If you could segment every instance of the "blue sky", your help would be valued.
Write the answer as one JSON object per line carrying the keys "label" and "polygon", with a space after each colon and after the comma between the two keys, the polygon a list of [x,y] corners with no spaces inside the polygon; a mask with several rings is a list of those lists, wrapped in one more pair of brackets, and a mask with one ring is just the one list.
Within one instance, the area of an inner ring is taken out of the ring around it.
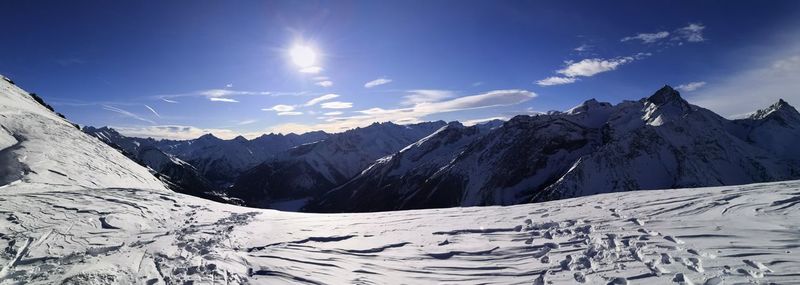
{"label": "blue sky", "polygon": [[[590,98],[614,103],[646,97],[664,84],[680,86],[689,101],[728,116],[737,116],[783,98],[796,105],[800,104],[800,2],[792,1],[441,1],[72,1],[7,1],[0,12],[0,72],[30,91],[37,93],[72,120],[82,125],[113,126],[130,135],[179,138],[192,138],[208,132],[227,138],[242,134],[250,138],[266,132],[338,131],[379,121],[411,122],[435,120],[458,120],[467,122],[554,110],[565,110]],[[302,67],[294,62],[290,51],[300,46],[313,50],[317,60]]]}

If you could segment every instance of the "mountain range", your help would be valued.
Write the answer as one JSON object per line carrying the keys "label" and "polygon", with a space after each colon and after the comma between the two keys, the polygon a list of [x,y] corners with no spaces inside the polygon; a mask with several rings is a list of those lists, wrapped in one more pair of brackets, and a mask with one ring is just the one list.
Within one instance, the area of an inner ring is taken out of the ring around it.
{"label": "mountain range", "polygon": [[164,176],[189,178],[191,184],[173,178],[172,183],[189,189],[192,183],[214,186],[194,193],[218,193],[214,197],[234,198],[249,206],[308,212],[358,212],[488,205],[509,205],[640,189],[656,189],[732,185],[800,178],[800,152],[792,143],[800,141],[800,116],[796,109],[783,100],[740,119],[729,120],[701,107],[690,104],[673,88],[665,86],[648,97],[614,104],[591,99],[567,111],[533,115],[519,115],[505,122],[495,121],[467,127],[458,122],[429,122],[407,125],[380,123],[335,134],[313,132],[300,135],[269,134],[250,140],[240,137],[226,141],[210,135],[187,141],[145,139],[125,137],[108,128],[85,127],[84,131],[129,153],[140,162],[142,149],[162,158],[143,163],[159,173],[172,172]]}

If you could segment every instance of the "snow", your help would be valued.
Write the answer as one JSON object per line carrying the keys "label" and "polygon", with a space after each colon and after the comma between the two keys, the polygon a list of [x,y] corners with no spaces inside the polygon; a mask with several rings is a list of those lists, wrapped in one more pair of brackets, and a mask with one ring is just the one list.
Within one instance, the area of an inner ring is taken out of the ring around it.
{"label": "snow", "polygon": [[[5,274],[0,284],[30,283],[35,284],[105,282],[159,284],[193,281],[197,284],[225,283],[278,284],[432,284],[507,284],[530,283],[541,277],[555,284],[571,284],[584,279],[587,284],[617,282],[666,284],[675,279],[697,282],[721,280],[728,284],[743,282],[784,283],[800,278],[800,257],[794,252],[800,217],[800,180],[739,186],[670,190],[654,190],[606,194],[544,203],[502,207],[477,207],[353,214],[305,214],[246,208],[217,203],[171,192],[135,189],[107,189],[75,190],[66,186],[43,187],[36,184],[17,184],[5,188],[0,195],[2,211],[0,248],[11,248],[13,254],[0,255]],[[29,241],[28,253],[16,258]]]}
{"label": "snow", "polygon": [[0,81],[0,147],[0,186],[18,179],[28,183],[36,183],[46,185],[68,185],[80,188],[134,187],[147,189],[166,190],[161,182],[150,174],[146,168],[140,166],[100,141],[79,131],[70,123],[38,103],[25,91],[6,81]]}

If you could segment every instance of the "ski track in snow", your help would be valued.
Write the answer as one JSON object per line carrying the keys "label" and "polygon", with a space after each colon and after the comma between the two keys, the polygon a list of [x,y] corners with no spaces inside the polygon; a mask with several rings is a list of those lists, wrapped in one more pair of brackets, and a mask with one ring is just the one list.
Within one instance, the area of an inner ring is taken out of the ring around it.
{"label": "ski track in snow", "polygon": [[771,283],[786,284],[800,280],[800,256],[795,252],[800,245],[800,181],[737,186],[672,190],[654,190],[599,195],[545,203],[502,207],[479,207],[355,214],[304,214],[236,207],[164,191],[115,188],[77,190],[72,187],[21,183],[0,188],[0,260],[2,284],[59,284],[97,283],[180,284],[190,280],[197,284],[507,284],[570,284],[582,282],[589,284],[697,284]]}

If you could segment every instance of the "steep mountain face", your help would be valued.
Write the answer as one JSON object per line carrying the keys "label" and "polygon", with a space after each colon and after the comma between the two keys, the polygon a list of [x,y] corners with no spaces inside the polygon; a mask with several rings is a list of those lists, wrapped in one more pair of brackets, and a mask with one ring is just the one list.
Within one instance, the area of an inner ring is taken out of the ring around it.
{"label": "steep mountain face", "polygon": [[1,80],[0,85],[0,186],[18,183],[29,185],[70,185],[76,189],[84,189],[128,187],[166,191],[163,184],[145,168],[128,159],[118,151],[92,137],[77,130],[73,124],[38,102],[27,92],[14,85],[9,80]]}
{"label": "steep mountain face", "polygon": [[[799,166],[793,142],[798,142],[799,115],[795,109],[782,101],[743,120],[729,121],[708,110],[689,104],[672,88],[665,86],[651,96],[638,101],[626,101],[616,105],[590,100],[566,112],[553,112],[546,115],[515,117],[503,125],[456,148],[441,143],[448,135],[443,131],[408,148],[374,163],[358,176],[309,204],[305,210],[325,212],[371,211],[481,205],[506,205],[536,201],[545,201],[593,194],[634,190],[744,184],[749,183],[790,179],[800,177]],[[418,167],[408,163],[411,149],[438,154],[414,162]]]}
{"label": "steep mountain face", "polygon": [[304,210],[317,212],[328,211],[374,211],[403,208],[407,199],[424,186],[427,179],[449,163],[469,144],[489,132],[496,122],[467,127],[457,122],[451,122],[430,135],[404,148],[395,154],[379,159],[345,184],[333,190],[326,193],[318,199],[321,203],[314,203]]}
{"label": "steep mountain face", "polygon": [[406,125],[399,125],[391,123],[376,123],[363,128],[359,128],[332,135],[322,141],[298,146],[279,154],[275,158],[249,170],[240,176],[230,193],[233,196],[241,198],[250,204],[263,207],[275,202],[296,199],[309,199],[343,183],[354,176],[377,159],[395,152],[427,136],[443,126],[443,121]]}

